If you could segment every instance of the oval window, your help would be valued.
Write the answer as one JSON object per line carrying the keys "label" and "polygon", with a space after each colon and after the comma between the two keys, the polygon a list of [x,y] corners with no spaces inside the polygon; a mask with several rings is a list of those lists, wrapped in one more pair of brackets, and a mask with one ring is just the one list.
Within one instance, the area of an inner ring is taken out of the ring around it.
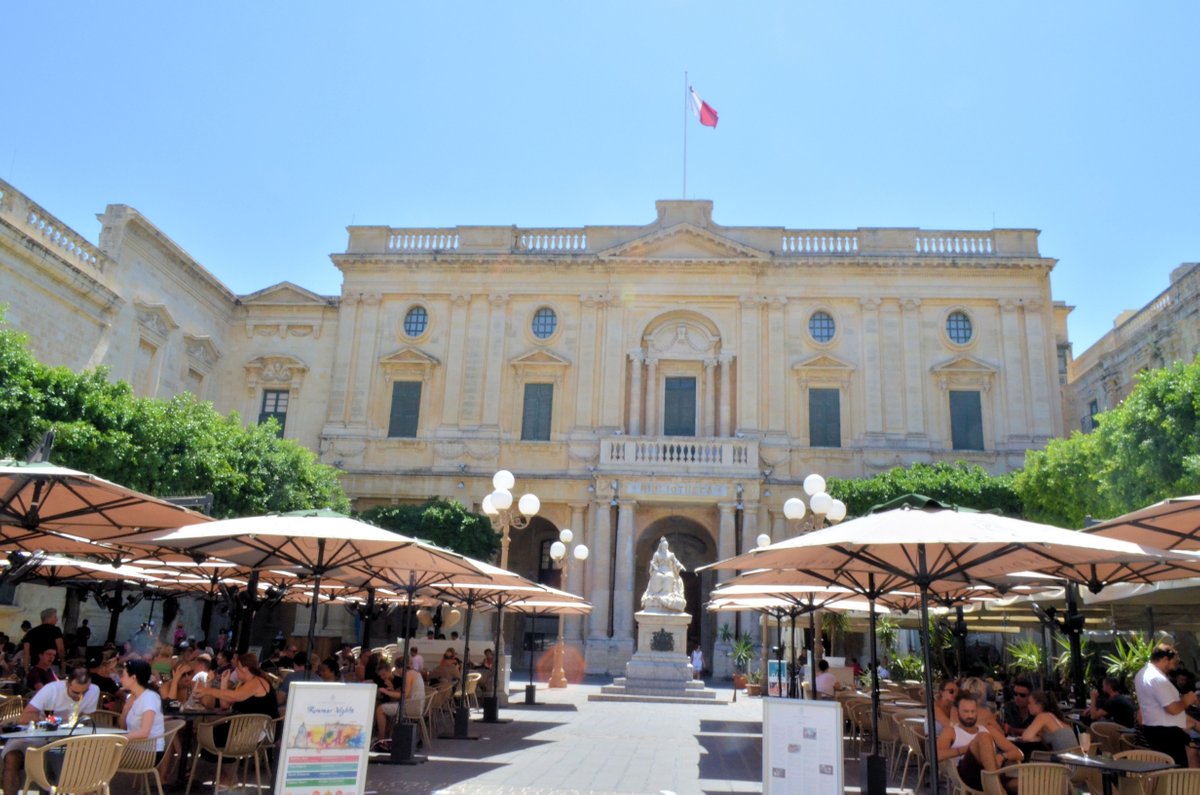
{"label": "oval window", "polygon": [[811,315],[808,326],[810,335],[814,341],[821,343],[826,343],[833,339],[836,330],[835,321],[829,313],[824,311],[817,311]]}
{"label": "oval window", "polygon": [[532,324],[532,333],[539,339],[547,339],[553,335],[557,326],[557,316],[554,310],[548,307],[542,307],[536,311],[533,317]]}
{"label": "oval window", "polygon": [[947,335],[952,342],[960,345],[968,343],[972,339],[973,333],[972,322],[966,313],[959,311],[955,311],[950,314],[947,319],[946,326]]}
{"label": "oval window", "polygon": [[414,306],[407,313],[404,320],[404,332],[409,337],[419,337],[425,332],[428,322],[428,314],[425,308],[421,306]]}

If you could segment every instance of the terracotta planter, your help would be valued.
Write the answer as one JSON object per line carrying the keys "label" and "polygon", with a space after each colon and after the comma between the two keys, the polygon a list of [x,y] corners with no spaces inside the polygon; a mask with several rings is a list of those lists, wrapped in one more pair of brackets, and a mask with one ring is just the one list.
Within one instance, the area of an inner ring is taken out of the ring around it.
{"label": "terracotta planter", "polygon": [[746,696],[762,696],[762,683],[754,684],[747,683],[746,688]]}
{"label": "terracotta planter", "polygon": [[733,685],[736,690],[740,690],[746,687],[746,674],[736,673],[733,676]]}

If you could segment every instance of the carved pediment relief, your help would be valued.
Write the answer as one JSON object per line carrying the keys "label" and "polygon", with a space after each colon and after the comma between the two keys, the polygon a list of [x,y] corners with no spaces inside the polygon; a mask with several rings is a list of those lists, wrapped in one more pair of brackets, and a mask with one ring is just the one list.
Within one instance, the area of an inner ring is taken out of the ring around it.
{"label": "carved pediment relief", "polygon": [[965,355],[952,358],[931,367],[930,371],[943,391],[953,386],[964,386],[975,387],[985,391],[989,390],[998,371],[993,365],[969,355]]}
{"label": "carved pediment relief", "polygon": [[645,335],[647,356],[660,359],[688,359],[709,358],[716,355],[720,341],[719,335],[698,317],[669,317],[660,320],[656,326]]}
{"label": "carved pediment relief", "polygon": [[293,397],[297,396],[304,377],[309,369],[306,364],[297,358],[289,355],[281,354],[277,355],[264,355],[251,360],[245,364],[248,396],[254,398],[259,388],[280,389],[290,389]]}
{"label": "carved pediment relief", "polygon": [[799,375],[803,384],[813,381],[829,383],[846,383],[856,370],[855,366],[837,357],[822,353],[803,360],[793,365],[792,370]]}
{"label": "carved pediment relief", "polygon": [[706,230],[688,223],[681,223],[640,238],[619,245],[598,254],[602,258],[665,260],[728,259],[764,259],[770,257],[767,253]]}
{"label": "carved pediment relief", "polygon": [[539,368],[543,367],[556,368],[570,367],[571,362],[548,350],[538,349],[514,358],[509,362],[511,366],[519,370],[529,368]]}
{"label": "carved pediment relief", "polygon": [[137,319],[142,331],[155,341],[162,344],[170,333],[179,327],[163,304],[153,304],[135,300],[134,305]]}
{"label": "carved pediment relief", "polygon": [[307,305],[317,304],[327,305],[331,299],[313,292],[288,281],[284,281],[239,298],[243,305],[265,304],[276,305],[282,304]]}
{"label": "carved pediment relief", "polygon": [[185,334],[184,339],[187,354],[192,363],[200,365],[204,369],[209,371],[220,357],[220,353],[208,335],[197,336]]}
{"label": "carved pediment relief", "polygon": [[431,370],[441,364],[438,359],[412,346],[406,346],[380,359],[379,366],[389,375],[418,374],[422,377],[427,377]]}

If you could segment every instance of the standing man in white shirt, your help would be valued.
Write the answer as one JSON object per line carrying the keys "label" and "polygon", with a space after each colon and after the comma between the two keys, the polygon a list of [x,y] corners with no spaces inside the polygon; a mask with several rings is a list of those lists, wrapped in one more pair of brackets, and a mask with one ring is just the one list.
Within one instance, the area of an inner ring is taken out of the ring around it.
{"label": "standing man in white shirt", "polygon": [[1180,694],[1168,676],[1178,665],[1177,651],[1169,644],[1160,643],[1152,651],[1149,662],[1135,677],[1135,688],[1142,715],[1143,733],[1150,747],[1155,750],[1169,754],[1180,767],[1188,766],[1187,749],[1190,740],[1186,730],[1186,708],[1196,702],[1198,695],[1194,692]]}

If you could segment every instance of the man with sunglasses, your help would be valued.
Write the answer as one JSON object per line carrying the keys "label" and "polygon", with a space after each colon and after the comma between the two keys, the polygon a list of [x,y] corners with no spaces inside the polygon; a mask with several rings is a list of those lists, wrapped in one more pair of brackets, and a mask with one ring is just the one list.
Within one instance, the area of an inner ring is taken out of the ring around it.
{"label": "man with sunglasses", "polygon": [[1029,701],[1032,690],[1032,683],[1026,679],[1016,679],[1013,684],[1011,690],[1012,698],[1004,704],[1003,720],[1006,735],[1010,736],[1019,734],[1032,723],[1033,717],[1029,710]]}
{"label": "man with sunglasses", "polygon": [[[72,670],[68,679],[53,682],[44,686],[34,694],[18,719],[19,723],[24,725],[41,720],[52,714],[63,720],[68,720],[73,716],[93,714],[98,706],[100,690],[93,682],[87,669],[81,667]],[[19,792],[20,775],[26,750],[52,741],[14,739],[6,743],[3,750],[3,792]]]}

